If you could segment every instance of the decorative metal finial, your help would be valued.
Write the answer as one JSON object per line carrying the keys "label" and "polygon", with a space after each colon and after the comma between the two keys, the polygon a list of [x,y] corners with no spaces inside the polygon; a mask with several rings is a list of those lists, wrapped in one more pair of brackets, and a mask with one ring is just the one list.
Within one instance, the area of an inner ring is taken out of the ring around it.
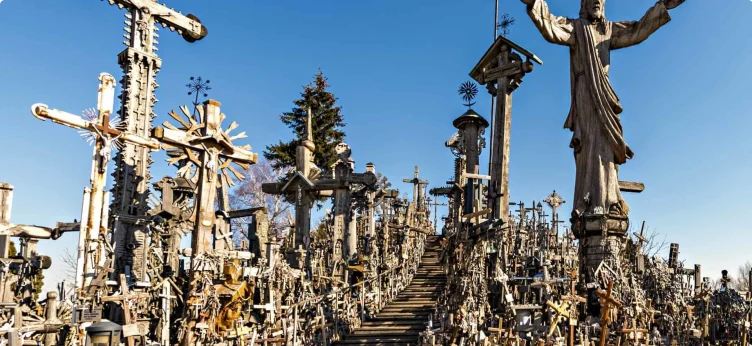
{"label": "decorative metal finial", "polygon": [[462,99],[468,103],[462,104],[469,108],[476,103],[475,102],[471,102],[475,97],[477,95],[478,91],[477,85],[471,81],[467,81],[462,83],[458,91],[459,94],[462,95]]}
{"label": "decorative metal finial", "polygon": [[196,118],[196,114],[199,104],[199,95],[203,95],[203,97],[208,97],[208,91],[211,90],[211,86],[209,86],[210,80],[202,80],[202,77],[190,77],[190,83],[186,84],[189,89],[188,95],[192,95],[195,94],[195,99],[193,103],[194,107],[193,116],[198,122],[201,119]]}
{"label": "decorative metal finial", "polygon": [[502,30],[500,30],[500,34],[505,37],[509,34],[510,28],[515,23],[515,19],[507,14],[505,14],[500,18],[502,19],[498,22],[497,27]]}

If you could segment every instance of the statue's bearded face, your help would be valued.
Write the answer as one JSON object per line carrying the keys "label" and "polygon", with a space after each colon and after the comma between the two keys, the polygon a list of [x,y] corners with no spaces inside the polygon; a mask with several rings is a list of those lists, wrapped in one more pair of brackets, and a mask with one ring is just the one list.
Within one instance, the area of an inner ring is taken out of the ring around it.
{"label": "statue's bearded face", "polygon": [[581,4],[582,8],[581,9],[581,15],[585,14],[588,19],[595,20],[601,20],[604,18],[605,4],[605,0],[583,0]]}

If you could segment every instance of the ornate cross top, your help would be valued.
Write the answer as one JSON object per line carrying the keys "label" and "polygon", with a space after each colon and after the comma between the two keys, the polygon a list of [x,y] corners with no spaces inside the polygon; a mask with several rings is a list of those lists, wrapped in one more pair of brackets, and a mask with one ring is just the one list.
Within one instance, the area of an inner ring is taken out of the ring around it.
{"label": "ornate cross top", "polygon": [[[222,130],[222,122],[226,116],[220,112],[220,102],[208,99],[198,113],[202,123],[196,123],[186,106],[180,107],[187,121],[173,111],[168,114],[183,126],[178,128],[166,122],[162,126],[153,129],[152,136],[162,142],[162,147],[182,148],[183,154],[168,160],[169,164],[187,159],[188,163],[179,170],[178,174],[197,184],[195,211],[196,216],[192,239],[192,253],[194,257],[210,249],[212,228],[215,224],[215,215],[214,208],[217,190],[220,186],[225,189],[234,184],[230,174],[240,181],[244,176],[232,166],[233,163],[245,169],[257,162],[257,154],[251,152],[249,144],[242,147],[233,145],[233,140],[247,137],[245,131],[230,137],[230,132],[239,126],[233,121],[226,130]],[[222,179],[219,185],[216,178],[221,175]]]}
{"label": "ornate cross top", "polygon": [[414,179],[403,179],[403,182],[407,183],[411,183],[414,185],[413,194],[413,201],[420,203],[422,199],[421,195],[423,187],[429,183],[428,181],[419,179],[419,166],[415,166],[414,175]]}
{"label": "ornate cross top", "polygon": [[151,0],[108,0],[109,5],[115,5],[119,8],[128,10],[126,25],[125,31],[126,31],[124,44],[132,48],[136,48],[150,53],[155,50],[157,41],[153,39],[157,37],[154,24],[159,24],[163,27],[168,28],[172,31],[177,31],[187,42],[194,42],[201,39],[207,35],[207,30],[200,22],[197,17],[190,14],[184,15],[177,11]]}

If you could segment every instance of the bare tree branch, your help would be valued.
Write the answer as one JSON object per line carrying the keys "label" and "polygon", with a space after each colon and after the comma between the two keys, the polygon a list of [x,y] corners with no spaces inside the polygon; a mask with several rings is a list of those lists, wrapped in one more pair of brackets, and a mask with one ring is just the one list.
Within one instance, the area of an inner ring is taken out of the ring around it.
{"label": "bare tree branch", "polygon": [[[267,210],[267,214],[269,225],[269,234],[280,236],[284,230],[290,227],[293,219],[291,215],[292,206],[284,200],[284,196],[278,195],[267,194],[262,191],[262,184],[267,183],[277,183],[287,170],[283,169],[274,169],[268,160],[262,158],[258,163],[241,172],[245,177],[230,194],[230,204],[233,209],[243,209],[257,207],[265,207]],[[236,242],[248,237],[246,224],[247,225],[252,221],[250,217],[234,219],[232,226],[235,231],[234,238]]]}

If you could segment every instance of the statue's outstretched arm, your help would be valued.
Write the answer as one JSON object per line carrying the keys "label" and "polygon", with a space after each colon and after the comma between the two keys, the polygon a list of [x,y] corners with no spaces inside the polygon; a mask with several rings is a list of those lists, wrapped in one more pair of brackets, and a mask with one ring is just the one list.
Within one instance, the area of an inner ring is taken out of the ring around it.
{"label": "statue's outstretched arm", "polygon": [[560,17],[552,15],[545,0],[522,0],[527,6],[527,10],[528,14],[537,28],[548,42],[556,44],[570,46],[574,44],[574,38],[572,34],[573,28],[570,18]]}
{"label": "statue's outstretched arm", "polygon": [[633,46],[645,41],[648,37],[671,19],[664,1],[659,1],[651,8],[647,12],[639,21],[633,21],[613,22],[611,41],[610,46],[612,50]]}

